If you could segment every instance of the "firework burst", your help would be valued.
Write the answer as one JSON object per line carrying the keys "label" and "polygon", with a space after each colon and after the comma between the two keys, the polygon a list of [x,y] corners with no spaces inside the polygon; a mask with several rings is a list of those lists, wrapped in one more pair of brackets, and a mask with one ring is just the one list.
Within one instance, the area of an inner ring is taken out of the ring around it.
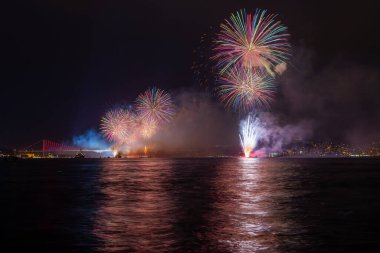
{"label": "firework burst", "polygon": [[290,46],[288,39],[289,35],[286,27],[282,25],[280,21],[274,19],[278,16],[272,14],[266,15],[266,10],[257,9],[254,15],[248,14],[243,10],[231,15],[229,20],[225,20],[225,23],[221,24],[221,30],[216,41],[216,45],[214,49],[215,53],[212,58],[216,60],[221,68],[220,73],[223,73],[232,66],[237,65],[245,67],[264,68],[267,72],[273,76],[275,67],[279,64],[283,63],[288,58]]}
{"label": "firework burst", "polygon": [[242,150],[246,158],[250,157],[251,153],[256,146],[257,145],[260,125],[259,119],[255,117],[252,115],[248,115],[247,119],[241,121],[240,128],[240,134],[239,134]]}
{"label": "firework burst", "polygon": [[263,74],[251,68],[239,68],[235,67],[220,77],[219,82],[222,84],[217,88],[217,92],[221,101],[228,107],[232,108],[235,110],[240,110],[247,111],[255,107],[258,108],[268,108],[270,103],[274,97],[276,84],[270,76]]}
{"label": "firework burst", "polygon": [[136,108],[138,115],[143,122],[147,122],[148,124],[152,124],[156,125],[161,123],[170,121],[173,118],[175,110],[174,109],[174,105],[172,99],[170,95],[164,91],[155,87],[150,89],[139,95],[136,101]]}
{"label": "firework burst", "polygon": [[135,122],[135,115],[131,111],[122,109],[116,109],[108,112],[106,114],[101,120],[101,130],[106,138],[111,141],[113,141],[121,143],[125,141],[129,136],[131,132]]}

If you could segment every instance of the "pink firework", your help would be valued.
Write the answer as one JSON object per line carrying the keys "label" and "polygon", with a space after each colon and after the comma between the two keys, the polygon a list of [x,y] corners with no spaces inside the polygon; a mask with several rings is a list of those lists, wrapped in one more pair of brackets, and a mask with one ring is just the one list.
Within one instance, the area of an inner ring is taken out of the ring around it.
{"label": "pink firework", "polygon": [[115,109],[117,110],[112,110],[106,113],[106,114],[101,120],[101,129],[104,135],[108,140],[117,142],[122,143],[126,141],[131,133],[133,129],[135,122],[135,115],[131,111],[122,109]]}

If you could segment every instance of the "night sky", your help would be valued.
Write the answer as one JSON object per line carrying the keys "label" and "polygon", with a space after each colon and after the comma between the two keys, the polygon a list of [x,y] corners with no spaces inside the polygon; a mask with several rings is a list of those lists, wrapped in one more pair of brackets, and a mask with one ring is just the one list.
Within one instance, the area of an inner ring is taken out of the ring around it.
{"label": "night sky", "polygon": [[378,25],[379,13],[373,1],[236,1],[142,1],[57,1],[22,1],[11,3],[4,7],[2,37],[6,44],[2,46],[1,107],[0,147],[20,148],[43,138],[64,141],[91,128],[98,128],[100,118],[108,108],[115,104],[132,102],[138,94],[153,84],[173,92],[182,89],[205,90],[197,82],[191,67],[195,58],[193,50],[198,46],[202,35],[211,31],[233,12],[243,8],[251,12],[256,8],[263,8],[272,13],[276,13],[289,30],[294,53],[286,72],[280,79],[280,93],[277,101],[272,108],[273,113],[290,122],[309,120],[314,126],[316,140],[327,138],[354,141],[377,138],[380,125],[380,88],[379,80],[380,38]]}

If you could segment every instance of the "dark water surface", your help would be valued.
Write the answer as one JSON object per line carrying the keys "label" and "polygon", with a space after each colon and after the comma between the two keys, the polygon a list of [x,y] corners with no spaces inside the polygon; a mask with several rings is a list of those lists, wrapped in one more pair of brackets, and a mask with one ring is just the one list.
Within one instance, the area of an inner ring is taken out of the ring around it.
{"label": "dark water surface", "polygon": [[42,252],[380,252],[380,160],[370,159],[238,159],[186,159],[86,160],[24,160],[13,162],[0,162],[0,200],[1,248],[6,250],[1,252],[12,252],[24,249]]}

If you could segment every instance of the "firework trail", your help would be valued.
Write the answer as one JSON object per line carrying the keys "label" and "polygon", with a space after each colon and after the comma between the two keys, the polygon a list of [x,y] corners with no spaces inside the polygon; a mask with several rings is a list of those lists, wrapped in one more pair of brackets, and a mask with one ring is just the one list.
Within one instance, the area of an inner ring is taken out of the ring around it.
{"label": "firework trail", "polygon": [[103,134],[108,140],[117,142],[121,143],[126,141],[129,137],[135,124],[135,116],[132,111],[121,109],[117,109],[107,112],[106,114],[101,120],[101,130]]}
{"label": "firework trail", "polygon": [[246,158],[250,157],[250,155],[253,150],[256,146],[258,141],[259,130],[260,124],[259,119],[252,115],[248,115],[247,119],[241,121],[240,128],[240,134],[239,134],[241,146],[243,151]]}
{"label": "firework trail", "polygon": [[249,67],[265,69],[270,75],[274,76],[274,70],[276,66],[283,63],[288,58],[290,46],[288,39],[289,35],[286,27],[282,25],[280,21],[275,21],[276,15],[270,14],[266,15],[266,10],[257,9],[254,15],[246,14],[245,10],[241,10],[236,13],[231,15],[229,20],[225,20],[225,23],[221,24],[221,30],[216,41],[216,45],[214,49],[215,53],[213,57],[221,68],[220,73],[223,73],[232,66],[236,65],[245,67]]}
{"label": "firework trail", "polygon": [[155,87],[150,89],[139,95],[136,101],[136,110],[140,119],[147,124],[153,124],[157,125],[161,123],[170,121],[173,117],[175,112],[173,103],[172,99],[170,95],[164,91]]}
{"label": "firework trail", "polygon": [[240,110],[244,111],[248,111],[254,108],[259,108],[261,109],[269,107],[270,103],[274,98],[276,85],[273,79],[269,76],[251,68],[233,67],[218,79],[221,84],[217,89],[217,92],[221,101],[228,107],[232,108],[236,111]]}

